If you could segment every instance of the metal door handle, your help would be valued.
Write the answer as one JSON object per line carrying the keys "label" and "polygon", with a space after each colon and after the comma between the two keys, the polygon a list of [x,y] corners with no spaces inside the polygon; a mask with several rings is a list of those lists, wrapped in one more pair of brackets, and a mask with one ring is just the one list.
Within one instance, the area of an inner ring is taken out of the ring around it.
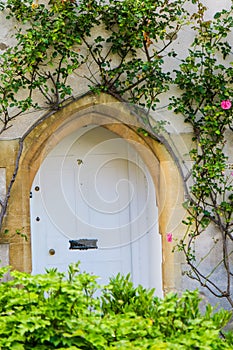
{"label": "metal door handle", "polygon": [[49,249],[49,254],[51,255],[55,255],[55,250],[53,249]]}

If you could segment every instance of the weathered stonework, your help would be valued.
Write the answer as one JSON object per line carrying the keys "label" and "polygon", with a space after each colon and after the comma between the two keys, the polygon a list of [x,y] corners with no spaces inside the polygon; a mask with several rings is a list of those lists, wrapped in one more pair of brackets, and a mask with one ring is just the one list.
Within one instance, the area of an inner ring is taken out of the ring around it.
{"label": "weathered stonework", "polygon": [[[136,120],[123,105],[108,95],[103,95],[97,96],[89,95],[69,105],[63,109],[52,115],[35,128],[28,136],[25,141],[24,149],[20,164],[19,172],[11,194],[9,205],[8,214],[5,221],[5,226],[11,233],[17,228],[21,229],[28,237],[27,242],[20,237],[13,235],[10,240],[10,264],[17,269],[30,272],[31,268],[30,225],[30,210],[29,206],[30,202],[29,195],[33,179],[43,160],[50,150],[61,140],[67,135],[73,131],[85,125],[94,124],[102,125],[128,141],[133,142],[137,145],[141,156],[150,171],[153,178],[158,196],[159,214],[159,222],[160,232],[163,238],[163,283],[165,291],[175,290],[179,285],[179,281],[174,279],[174,256],[171,252],[172,247],[166,240],[166,233],[170,230],[174,231],[174,236],[178,235],[180,223],[184,215],[184,211],[181,206],[183,199],[183,191],[181,179],[174,162],[164,146],[153,140],[138,134],[137,130],[138,126]],[[5,156],[0,165],[10,166],[6,160],[8,157],[15,158],[17,151],[17,140],[13,141],[1,141],[5,146]],[[117,111],[118,120],[114,119]],[[9,173],[13,170],[11,166]]]}

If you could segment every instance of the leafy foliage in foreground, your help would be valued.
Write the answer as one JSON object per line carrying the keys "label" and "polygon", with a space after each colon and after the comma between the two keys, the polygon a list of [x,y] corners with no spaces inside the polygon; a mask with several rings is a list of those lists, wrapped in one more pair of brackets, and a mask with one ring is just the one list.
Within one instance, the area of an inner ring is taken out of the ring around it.
{"label": "leafy foliage in foreground", "polygon": [[[200,298],[197,291],[186,292],[180,297],[172,293],[161,299],[154,297],[154,290],[149,291],[140,286],[135,288],[130,280],[129,276],[124,277],[119,275],[111,279],[109,285],[103,288],[101,298],[94,298],[95,292],[100,288],[96,281],[96,277],[85,273],[79,273],[78,265],[70,265],[67,276],[52,269],[43,275],[32,276],[28,274],[15,271],[11,272],[12,280],[0,284],[0,349],[23,350],[36,349],[45,350],[54,349],[85,350],[120,349],[149,349],[153,350],[164,349],[198,349],[202,350],[217,349],[232,349],[229,336],[224,339],[219,336],[220,330],[229,320],[232,314],[223,310],[213,314],[213,309],[209,304],[204,315],[200,314],[199,307]],[[0,276],[7,272],[7,268],[1,268]]]}

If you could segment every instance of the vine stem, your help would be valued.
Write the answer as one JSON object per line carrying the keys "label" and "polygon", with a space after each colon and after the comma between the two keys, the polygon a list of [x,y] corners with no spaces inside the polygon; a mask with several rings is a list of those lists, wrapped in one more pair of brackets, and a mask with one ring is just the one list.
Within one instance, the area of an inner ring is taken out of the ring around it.
{"label": "vine stem", "polygon": [[0,228],[2,227],[4,218],[6,214],[8,204],[11,193],[12,188],[17,176],[19,170],[20,160],[22,155],[25,138],[29,135],[34,128],[40,124],[55,112],[57,110],[50,110],[50,111],[39,119],[33,124],[32,124],[19,140],[18,146],[19,144],[19,146],[15,162],[14,170],[10,181],[8,187],[7,185],[7,189],[5,197],[3,201],[1,201],[0,222]]}

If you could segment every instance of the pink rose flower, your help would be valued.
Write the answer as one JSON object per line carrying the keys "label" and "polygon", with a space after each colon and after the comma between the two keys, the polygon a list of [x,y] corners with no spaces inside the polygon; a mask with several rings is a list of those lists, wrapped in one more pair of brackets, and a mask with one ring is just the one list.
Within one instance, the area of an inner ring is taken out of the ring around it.
{"label": "pink rose flower", "polygon": [[221,108],[225,110],[227,110],[231,108],[232,104],[230,100],[229,99],[227,100],[223,100],[221,103]]}
{"label": "pink rose flower", "polygon": [[167,242],[171,243],[173,238],[172,237],[172,233],[167,233],[166,237],[167,241]]}

